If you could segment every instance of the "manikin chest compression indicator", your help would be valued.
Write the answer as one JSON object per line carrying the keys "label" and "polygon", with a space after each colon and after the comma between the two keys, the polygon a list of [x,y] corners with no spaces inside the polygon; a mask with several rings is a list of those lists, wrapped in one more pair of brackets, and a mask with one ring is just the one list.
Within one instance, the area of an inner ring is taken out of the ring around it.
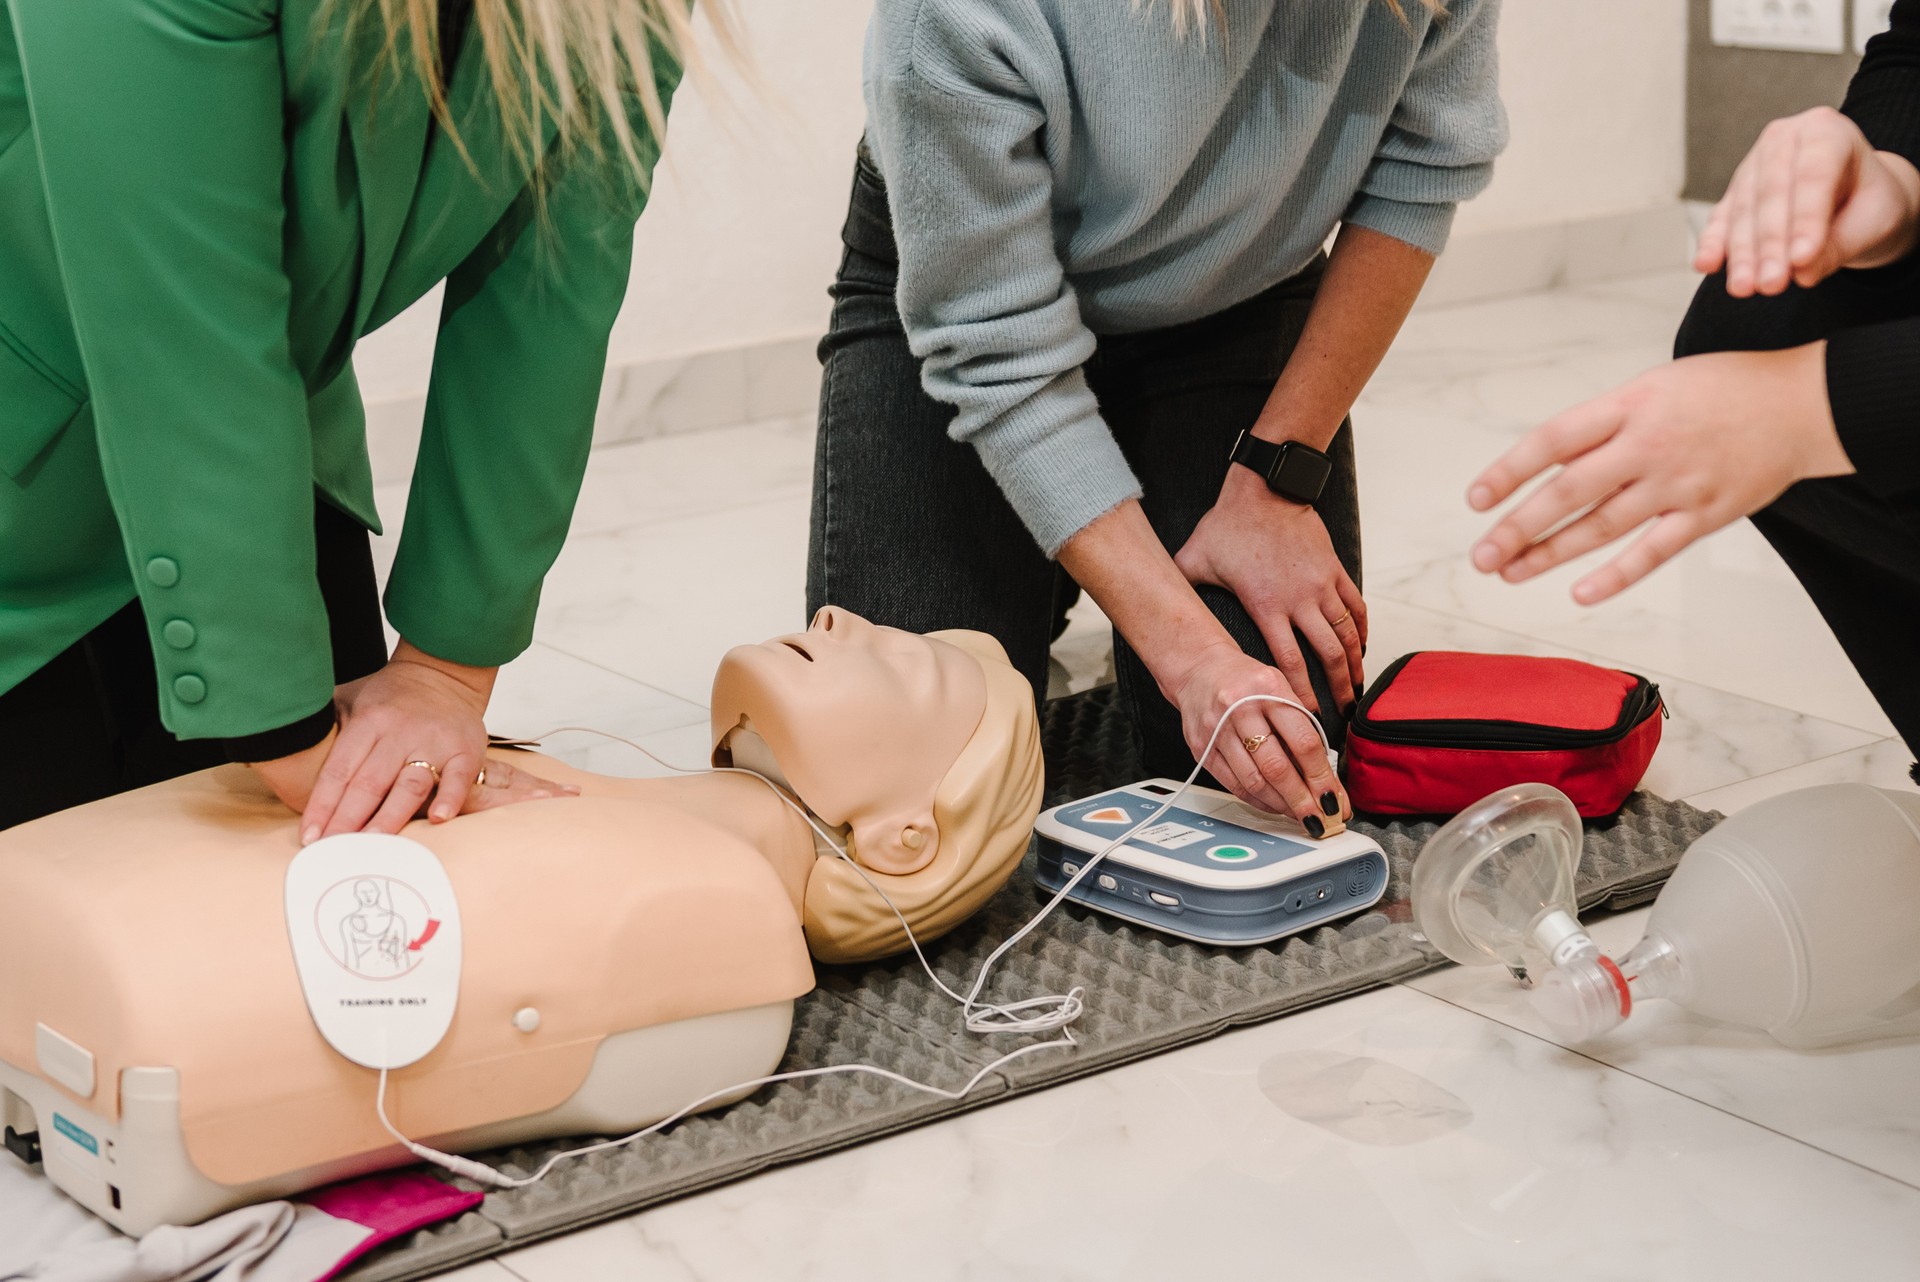
{"label": "manikin chest compression indicator", "polygon": [[[1032,1034],[1058,1032],[1058,1036],[1017,1048],[988,1063],[960,1087],[951,1089],[920,1082],[880,1066],[864,1064],[833,1065],[761,1076],[708,1093],[658,1121],[629,1135],[554,1154],[528,1177],[511,1177],[483,1163],[437,1150],[408,1138],[393,1125],[384,1107],[388,1072],[403,1063],[372,1063],[348,1053],[347,1058],[380,1070],[374,1109],[386,1132],[418,1158],[477,1182],[499,1188],[527,1187],[543,1179],[564,1160],[628,1145],[665,1129],[714,1101],[780,1082],[843,1074],[867,1074],[948,1100],[962,1099],[990,1075],[1013,1061],[1035,1052],[1077,1045],[1069,1027],[1084,1013],[1084,989],[1004,1003],[985,1002],[979,997],[996,964],[1051,913],[1119,847],[1171,811],[1193,785],[1232,713],[1249,704],[1268,703],[1294,708],[1309,718],[1329,754],[1332,750],[1315,715],[1294,699],[1254,694],[1235,701],[1222,714],[1192,772],[1159,805],[1092,855],[1026,924],[999,945],[982,964],[968,992],[963,995],[944,983],[933,969],[903,913],[848,852],[843,841],[827,828],[786,788],[758,770],[737,766],[689,768],[666,762],[634,741],[589,727],[562,726],[526,742],[532,743],[566,732],[586,733],[630,746],[657,763],[680,774],[736,773],[760,780],[810,827],[818,845],[848,863],[896,916],[923,969],[939,989],[960,1006],[965,1028],[970,1032]],[[319,842],[305,850],[314,851],[329,842]],[[453,903],[450,885],[445,902]]]}

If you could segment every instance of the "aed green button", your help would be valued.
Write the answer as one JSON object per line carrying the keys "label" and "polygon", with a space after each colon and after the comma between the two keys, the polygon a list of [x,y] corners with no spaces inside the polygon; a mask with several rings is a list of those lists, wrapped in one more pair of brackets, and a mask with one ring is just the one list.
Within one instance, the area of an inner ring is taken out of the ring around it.
{"label": "aed green button", "polygon": [[175,561],[166,557],[154,557],[147,563],[146,572],[150,583],[161,588],[169,588],[177,584],[180,576],[179,567]]}
{"label": "aed green button", "polygon": [[191,647],[197,639],[197,632],[191,623],[183,619],[173,619],[166,623],[162,630],[162,635],[167,644],[176,649],[183,650]]}
{"label": "aed green button", "polygon": [[1236,845],[1222,845],[1211,848],[1207,853],[1209,858],[1221,862],[1243,862],[1257,858],[1257,852],[1244,846]]}
{"label": "aed green button", "polygon": [[184,674],[174,678],[173,689],[176,696],[182,703],[197,704],[205,699],[207,691],[206,684],[200,676],[193,674]]}

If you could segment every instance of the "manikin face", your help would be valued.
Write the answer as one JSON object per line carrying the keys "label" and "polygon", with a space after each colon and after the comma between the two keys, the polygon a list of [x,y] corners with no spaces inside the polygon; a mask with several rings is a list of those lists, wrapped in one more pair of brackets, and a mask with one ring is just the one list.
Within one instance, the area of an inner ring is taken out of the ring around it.
{"label": "manikin face", "polygon": [[933,794],[978,726],[986,704],[986,684],[978,659],[946,641],[876,625],[840,608],[826,607],[808,630],[728,652],[716,676],[712,707],[716,747],[744,721],[768,745],[787,780],[810,810],[831,825],[851,825],[855,856],[875,871],[905,874],[930,862],[939,842],[933,816]]}

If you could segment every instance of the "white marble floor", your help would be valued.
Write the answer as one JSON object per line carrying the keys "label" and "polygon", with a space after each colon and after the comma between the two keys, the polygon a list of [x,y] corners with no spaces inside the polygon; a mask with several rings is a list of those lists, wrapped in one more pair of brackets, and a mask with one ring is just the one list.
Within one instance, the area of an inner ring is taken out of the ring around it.
{"label": "white marble floor", "polygon": [[[462,1282],[579,1282],[583,1279],[1094,1279],[1303,1275],[1414,1278],[1920,1278],[1920,1044],[1806,1055],[1666,1009],[1637,1016],[1635,1034],[1576,1052],[1556,1044],[1500,975],[1449,970],[517,1251],[455,1275]],[[1648,785],[1706,806],[1732,810],[1780,790],[1840,778],[1904,787],[1911,759],[1783,567],[1744,525],[1696,548],[1622,600],[1590,611],[1571,604],[1565,574],[1519,589],[1471,573],[1464,552],[1481,524],[1459,497],[1480,463],[1543,416],[1661,359],[1692,284],[1681,273],[1419,313],[1357,410],[1375,670],[1406,649],[1437,646],[1571,654],[1628,666],[1659,680],[1674,710]],[[550,583],[534,650],[502,677],[495,729],[525,733],[581,723],[617,731],[690,765],[704,754],[706,681],[724,648],[800,624],[810,425],[787,421],[628,445],[597,452],[575,534]],[[1107,662],[1098,613],[1083,607],[1059,651],[1064,686],[1096,680]],[[575,736],[554,743],[604,771],[654,772],[630,749]],[[1639,930],[1639,913],[1603,924],[1602,945],[1623,947]]]}

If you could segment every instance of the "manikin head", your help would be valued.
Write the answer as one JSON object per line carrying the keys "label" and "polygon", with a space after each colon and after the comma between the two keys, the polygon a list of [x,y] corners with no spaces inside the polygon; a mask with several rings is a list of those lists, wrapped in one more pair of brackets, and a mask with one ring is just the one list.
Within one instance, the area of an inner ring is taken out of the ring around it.
{"label": "manikin head", "polygon": [[[711,709],[715,763],[752,765],[778,775],[825,825],[844,829],[849,852],[881,885],[923,938],[949,929],[977,909],[1010,875],[1027,846],[1044,783],[1032,688],[1010,665],[998,643],[983,634],[951,630],[924,636],[874,624],[831,605],[819,612],[808,631],[729,651],[716,676]],[[835,858],[817,863],[809,881],[806,907],[808,942],[824,961],[879,956],[906,946],[898,922],[854,869]]]}
{"label": "manikin head", "polygon": [[379,898],[379,892],[372,882],[364,879],[355,882],[353,893],[357,902],[364,907],[371,907],[377,905]]}

